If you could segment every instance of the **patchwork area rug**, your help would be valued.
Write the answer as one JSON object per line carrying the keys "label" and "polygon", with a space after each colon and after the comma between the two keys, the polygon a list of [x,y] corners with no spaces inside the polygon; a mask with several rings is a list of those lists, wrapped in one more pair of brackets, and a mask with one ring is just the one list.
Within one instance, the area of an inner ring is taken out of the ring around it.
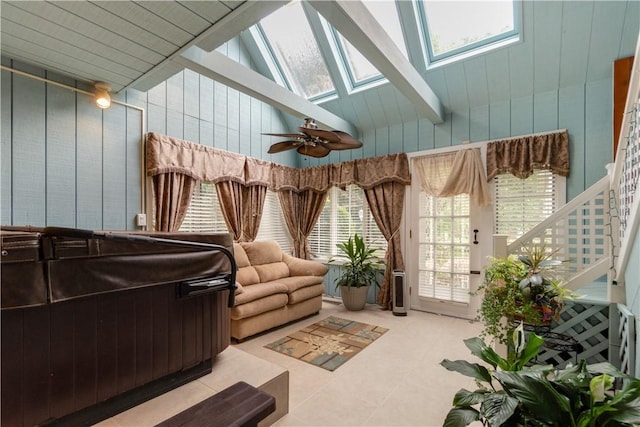
{"label": "patchwork area rug", "polygon": [[332,372],[353,357],[385,333],[389,329],[331,316],[327,318],[265,346],[267,348],[326,369]]}

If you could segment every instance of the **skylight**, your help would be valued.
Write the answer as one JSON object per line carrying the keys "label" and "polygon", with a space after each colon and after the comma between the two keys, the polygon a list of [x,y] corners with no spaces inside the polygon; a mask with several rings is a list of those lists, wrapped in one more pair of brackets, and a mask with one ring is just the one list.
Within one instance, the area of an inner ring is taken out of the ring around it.
{"label": "skylight", "polygon": [[[338,32],[334,30],[339,49],[344,58],[351,77],[351,83],[353,87],[365,84],[382,78],[381,73],[349,42]],[[396,5],[394,1],[368,1],[363,3],[388,34],[405,56],[408,57],[402,29]]]}
{"label": "skylight", "polygon": [[308,99],[316,98],[333,92],[335,89],[329,73],[320,51],[316,40],[299,1],[293,1],[260,21],[260,27],[279,68],[291,90]]}
{"label": "skylight", "polygon": [[[302,4],[300,0],[294,0],[263,19],[252,30],[253,37],[262,52],[275,80],[306,99],[319,101],[337,93],[348,93],[350,89],[367,87],[368,84],[384,81],[384,76],[347,40],[308,4]],[[476,1],[472,0],[450,1],[412,0],[411,7],[406,6],[409,0],[368,0],[362,2],[407,58],[417,58],[426,56],[426,64],[431,65],[443,64],[519,40],[520,24],[520,7],[517,1],[509,0]],[[413,42],[409,53],[405,40]]]}
{"label": "skylight", "polygon": [[426,34],[428,56],[431,63],[487,45],[509,39],[517,39],[519,32],[519,26],[516,17],[517,8],[516,2],[503,0],[486,2],[470,1],[422,1],[418,2]]}

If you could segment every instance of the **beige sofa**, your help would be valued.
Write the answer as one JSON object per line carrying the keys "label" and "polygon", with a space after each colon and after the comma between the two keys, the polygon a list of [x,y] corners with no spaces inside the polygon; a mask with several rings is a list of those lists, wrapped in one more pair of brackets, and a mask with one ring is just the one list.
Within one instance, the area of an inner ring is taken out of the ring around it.
{"label": "beige sofa", "polygon": [[282,252],[278,243],[274,241],[255,241],[255,242],[234,243],[234,255],[238,268],[236,280],[238,287],[235,298],[235,304],[231,311],[231,337],[239,340],[321,311],[322,295],[324,290],[323,279],[329,268],[321,263],[296,258]]}

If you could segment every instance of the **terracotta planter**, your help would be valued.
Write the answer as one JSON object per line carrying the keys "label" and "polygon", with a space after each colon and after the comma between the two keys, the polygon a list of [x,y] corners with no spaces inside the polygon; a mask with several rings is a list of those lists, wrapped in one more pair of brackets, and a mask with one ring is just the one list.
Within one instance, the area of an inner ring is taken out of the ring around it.
{"label": "terracotta planter", "polygon": [[358,311],[364,309],[367,299],[369,288],[369,286],[361,287],[352,287],[341,285],[340,288],[342,299],[344,305],[347,310],[354,311]]}

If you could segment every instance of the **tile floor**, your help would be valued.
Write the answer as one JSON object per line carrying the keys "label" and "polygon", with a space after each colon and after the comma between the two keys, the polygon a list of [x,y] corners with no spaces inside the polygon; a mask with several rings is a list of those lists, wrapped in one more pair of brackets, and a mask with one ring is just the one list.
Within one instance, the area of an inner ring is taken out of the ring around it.
{"label": "tile floor", "polygon": [[[176,413],[233,383],[238,374],[237,365],[230,362],[244,357],[243,368],[252,360],[258,365],[253,370],[263,371],[261,363],[270,362],[266,371],[259,374],[273,377],[280,370],[289,370],[289,413],[276,422],[273,426],[441,426],[456,391],[463,387],[473,389],[473,380],[456,373],[448,371],[438,364],[445,358],[471,360],[471,355],[461,340],[480,334],[481,324],[459,319],[414,311],[410,311],[407,317],[394,316],[372,304],[361,312],[349,312],[341,305],[325,302],[319,314],[239,344],[234,344],[216,359],[213,373],[173,391],[170,399],[158,398],[116,416],[99,424],[104,427],[152,425],[167,417],[162,413]],[[336,316],[389,328],[388,332],[335,371],[331,372],[265,348],[264,345],[330,315]],[[166,408],[164,402],[171,401],[174,408]]]}

